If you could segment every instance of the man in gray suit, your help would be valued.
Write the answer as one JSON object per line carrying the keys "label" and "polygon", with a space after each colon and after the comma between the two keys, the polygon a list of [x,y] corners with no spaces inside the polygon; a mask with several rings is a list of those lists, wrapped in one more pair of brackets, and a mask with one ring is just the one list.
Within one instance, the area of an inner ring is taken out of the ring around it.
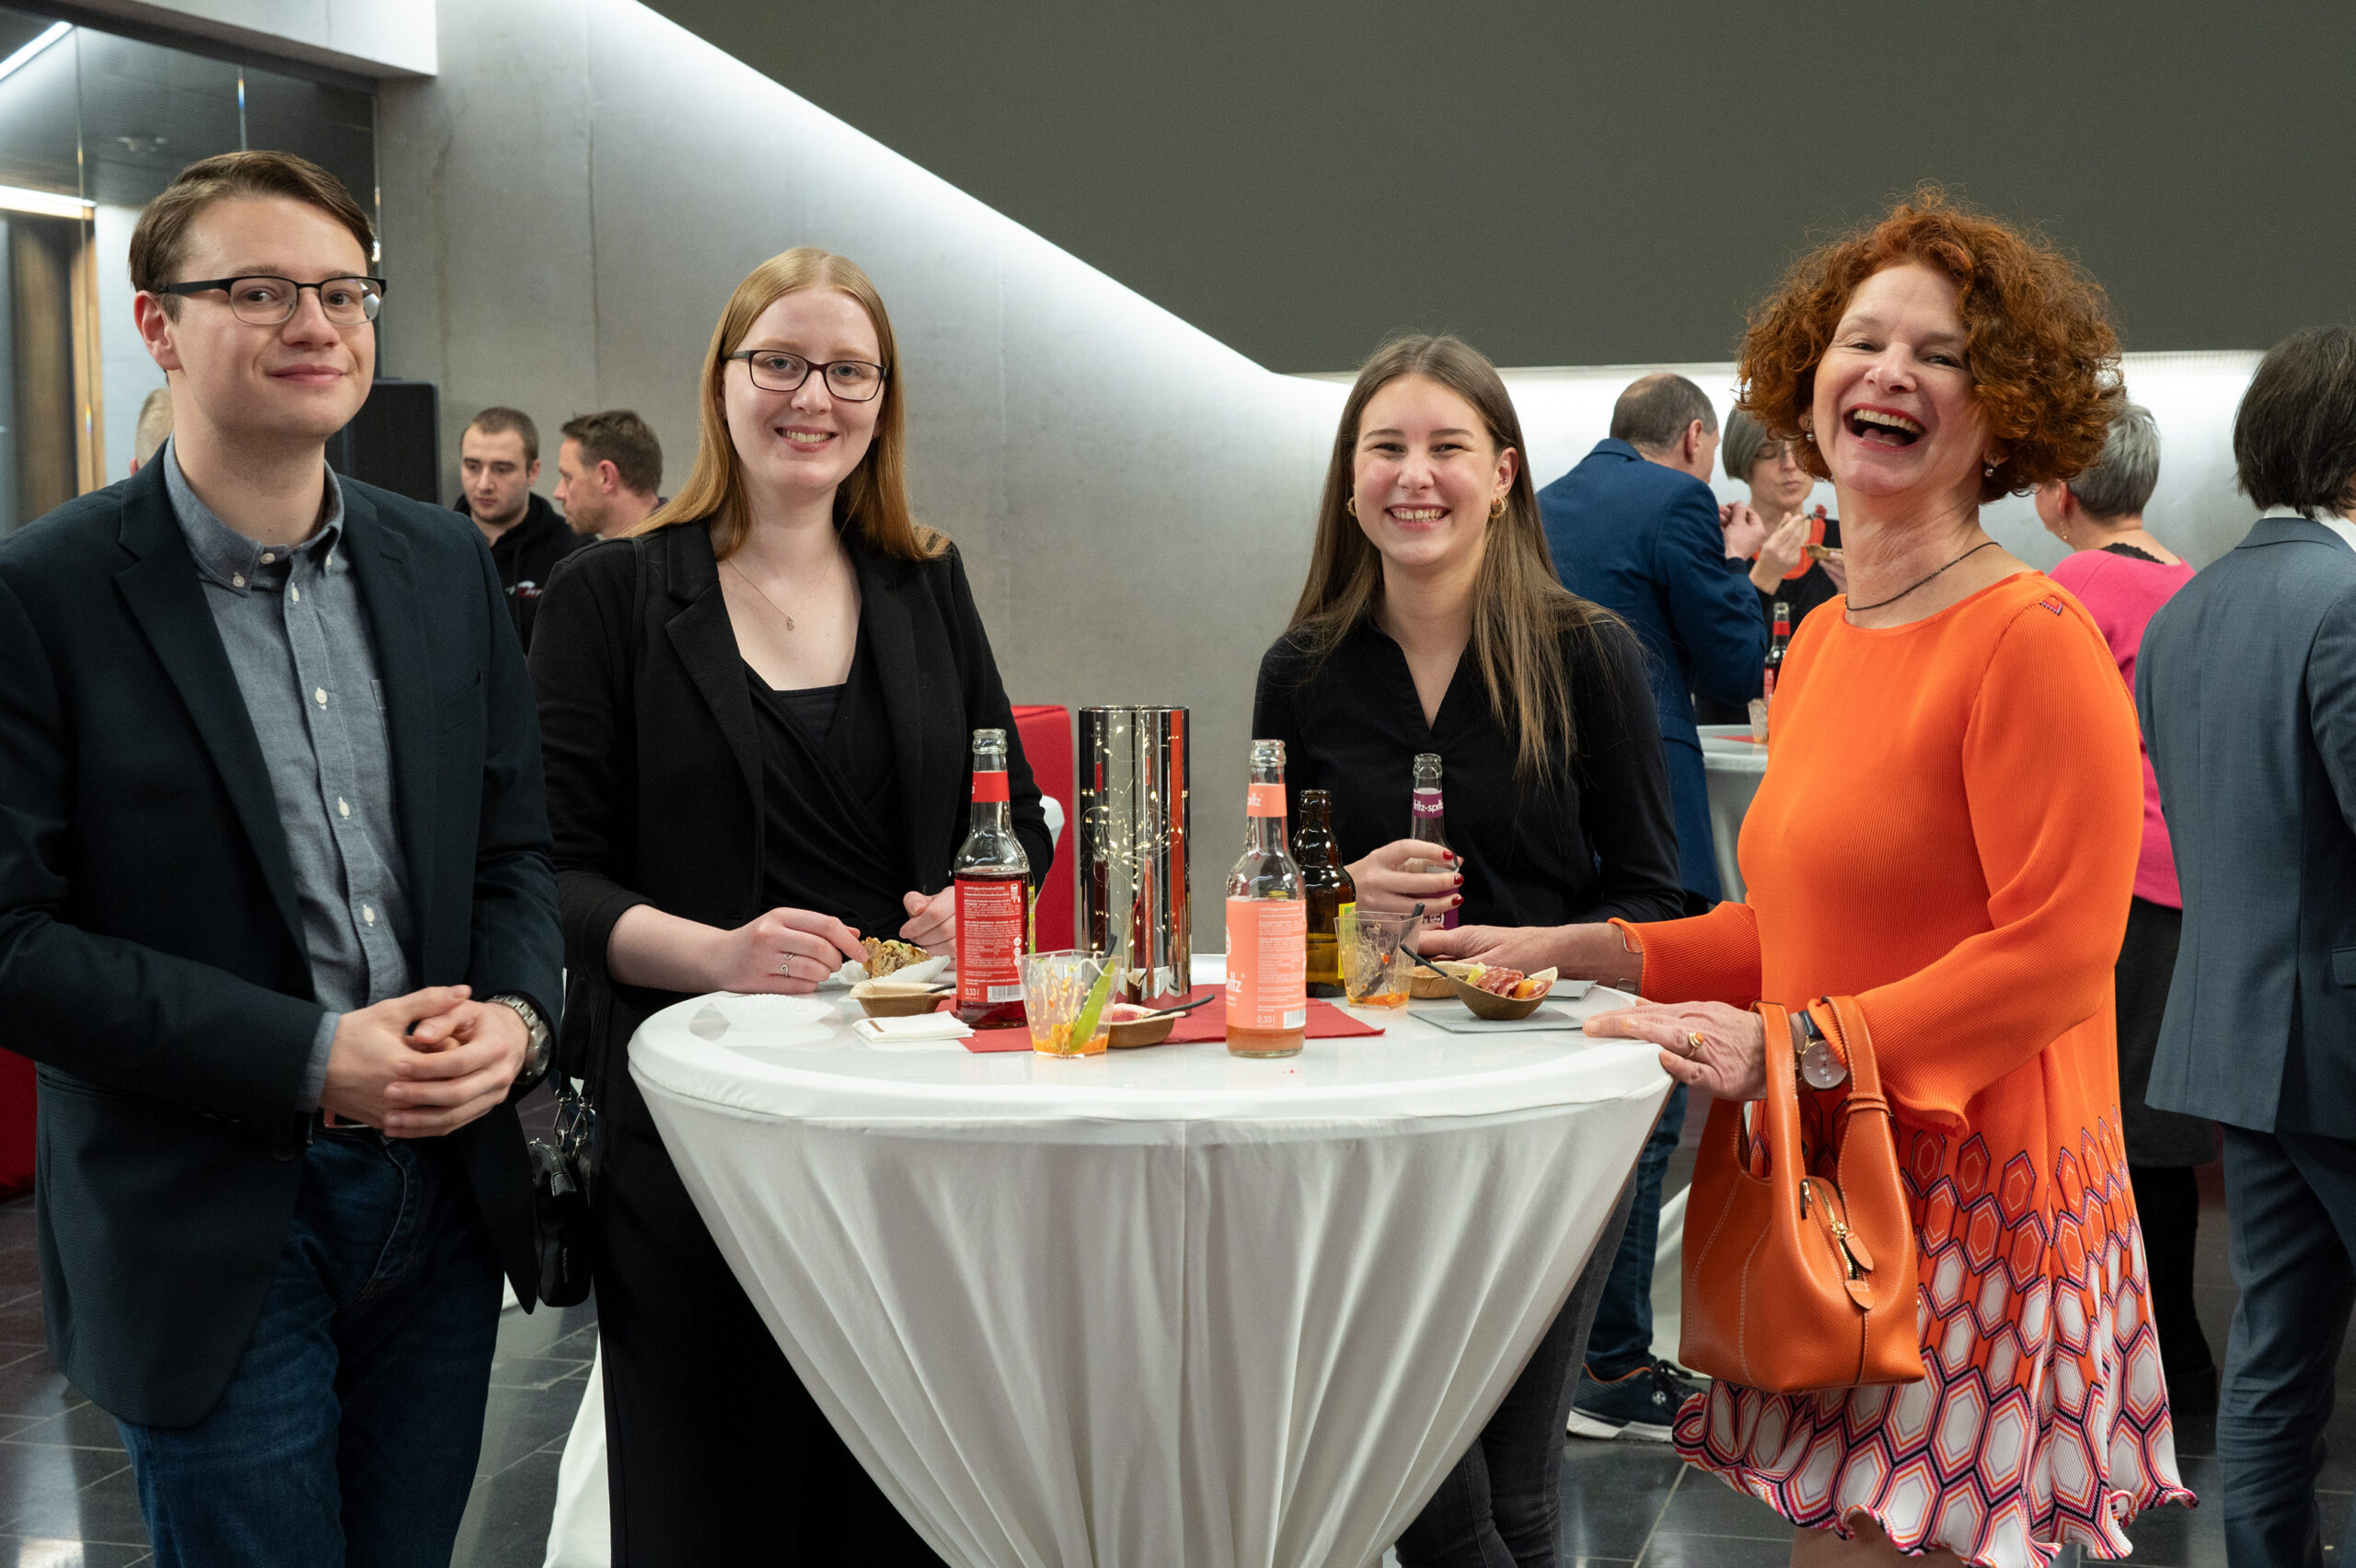
{"label": "man in gray suit", "polygon": [[2234,434],[2239,485],[2264,513],[2236,548],[2203,571],[2151,619],[2139,656],[2136,697],[2183,887],[2186,921],[2147,1098],[2153,1107],[2211,1117],[2223,1124],[2233,1268],[2241,1294],[2230,1335],[2218,1425],[2229,1562],[2238,1566],[2323,1562],[2315,1485],[2334,1398],[2336,1365],[2356,1292],[2356,528],[2345,517],[2356,509],[2356,330],[2339,327],[2300,332],[2266,356],[2243,399]]}

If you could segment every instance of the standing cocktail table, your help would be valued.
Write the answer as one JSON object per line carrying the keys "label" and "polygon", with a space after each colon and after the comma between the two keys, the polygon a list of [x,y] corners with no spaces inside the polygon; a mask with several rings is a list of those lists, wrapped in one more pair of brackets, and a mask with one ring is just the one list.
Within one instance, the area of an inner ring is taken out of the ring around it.
{"label": "standing cocktail table", "polygon": [[[1651,1046],[1589,1042],[1574,1032],[1451,1035],[1420,1015],[1453,1001],[1381,1016],[1387,1035],[1316,1042],[1289,1060],[1235,1060],[1218,1043],[1156,1047],[1070,1062],[947,1046],[877,1050],[849,1032],[849,1001],[718,996],[681,1004],[651,1018],[630,1043],[630,1066],[699,1211],[812,1394],[892,1499],[957,1568],[1323,1568],[1375,1562],[1484,1424],[1568,1293],[1668,1090]],[[1556,1009],[1568,1023],[1627,998],[1600,989]]]}

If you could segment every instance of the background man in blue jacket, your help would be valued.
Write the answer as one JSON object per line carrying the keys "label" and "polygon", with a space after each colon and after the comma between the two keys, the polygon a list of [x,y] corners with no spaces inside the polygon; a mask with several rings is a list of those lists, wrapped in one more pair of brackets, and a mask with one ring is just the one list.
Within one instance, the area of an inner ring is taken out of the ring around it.
{"label": "background man in blue jacket", "polygon": [[2336,1364],[2356,1296],[2356,329],[2303,331],[2269,352],[2237,413],[2234,442],[2240,487],[2265,513],[2238,547],[2201,571],[2151,619],[2138,655],[2137,700],[2185,898],[2182,938],[2146,1097],[2151,1106],[2213,1118],[2223,1125],[2232,1264],[2240,1295],[2231,1328],[2217,1426],[2228,1560],[2235,1564],[2320,1564],[2324,1561],[2316,1486],[2334,1401]]}
{"label": "background man in blue jacket", "polygon": [[[1634,627],[1645,647],[1671,788],[1680,871],[1691,914],[1705,909],[1720,898],[1704,772],[1691,693],[1738,705],[1760,694],[1768,636],[1745,562],[1764,531],[1755,513],[1740,502],[1720,507],[1708,485],[1718,443],[1717,419],[1706,394],[1683,376],[1664,373],[1642,377],[1623,391],[1613,410],[1609,436],[1574,468],[1539,491],[1538,499],[1555,569],[1569,591],[1617,612]],[[1590,1335],[1570,1426],[1581,1435],[1667,1441],[1675,1409],[1691,1387],[1651,1355],[1650,1294],[1663,1173],[1682,1128],[1686,1091],[1676,1088],[1638,1161],[1634,1206]]]}

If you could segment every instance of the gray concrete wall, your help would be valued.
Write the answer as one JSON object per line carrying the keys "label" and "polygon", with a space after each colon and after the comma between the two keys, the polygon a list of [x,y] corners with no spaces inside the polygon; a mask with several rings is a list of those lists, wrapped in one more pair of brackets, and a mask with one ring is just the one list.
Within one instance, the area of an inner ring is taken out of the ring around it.
{"label": "gray concrete wall", "polygon": [[443,0],[436,78],[385,86],[378,113],[388,301],[382,327],[387,373],[436,381],[443,395],[446,494],[455,494],[456,435],[473,410],[496,402],[525,408],[544,431],[542,490],[552,487],[556,427],[575,412],[636,407],[658,430],[675,484],[692,458],[699,358],[726,296],[755,262],[793,245],[816,244],[853,257],[872,275],[891,310],[904,356],[913,490],[919,515],[959,541],[1011,694],[1020,702],[1179,702],[1195,710],[1195,894],[1215,935],[1218,887],[1239,844],[1253,674],[1301,583],[1317,489],[1342,388],[1272,375],[629,0],[512,0],[496,7]]}

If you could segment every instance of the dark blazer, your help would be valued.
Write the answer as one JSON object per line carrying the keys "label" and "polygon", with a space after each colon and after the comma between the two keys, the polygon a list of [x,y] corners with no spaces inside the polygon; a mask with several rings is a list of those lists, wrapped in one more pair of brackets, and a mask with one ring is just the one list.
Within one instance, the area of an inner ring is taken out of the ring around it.
{"label": "dark blazer", "polygon": [[1715,499],[1706,483],[1648,459],[1626,442],[1606,439],[1571,470],[1539,491],[1537,497],[1556,571],[1570,592],[1617,612],[1634,628],[1645,648],[1669,778],[1678,834],[1681,885],[1711,903],[1720,896],[1703,767],[1690,692],[1729,704],[1744,704],[1760,694],[1768,634],[1745,563],[1727,559]]}
{"label": "dark blazer", "polygon": [[[167,492],[161,463],[76,500],[0,542],[0,1043],[39,1063],[38,1212],[49,1343],[65,1375],[110,1412],[144,1424],[188,1426],[212,1409],[243,1353],[276,1266],[302,1172],[309,1120],[295,1108],[318,1022],[284,837],[259,744]],[[448,513],[345,478],[345,544],[374,636],[391,742],[397,811],[418,936],[410,960],[418,985],[471,984],[477,996],[518,992],[556,1018],[560,958],[534,707],[504,601],[479,536]],[[518,1295],[533,1299],[532,1219],[528,1159],[514,1110],[503,1106],[452,1136]]]}
{"label": "dark blazer", "polygon": [[2254,1129],[2356,1138],[2356,551],[2328,527],[2299,519],[2263,519],[2236,548],[2201,571],[2149,621],[2137,662],[2137,702],[2185,902],[2182,936],[2146,1097],[2149,1104]]}
{"label": "dark blazer", "polygon": [[[761,915],[764,808],[759,732],[707,527],[686,523],[643,536],[598,543],[566,559],[542,599],[529,665],[538,696],[572,1001],[565,1043],[566,1069],[606,1086],[624,1116],[636,1113],[622,1054],[639,1022],[679,996],[610,982],[606,946],[620,915],[640,903],[722,929],[740,927]],[[861,630],[870,640],[891,730],[918,892],[939,892],[970,823],[971,730],[994,726],[1007,731],[1012,816],[1036,882],[1046,876],[1054,854],[1040,801],[959,556],[953,548],[933,560],[908,563],[850,539],[861,597]]]}

